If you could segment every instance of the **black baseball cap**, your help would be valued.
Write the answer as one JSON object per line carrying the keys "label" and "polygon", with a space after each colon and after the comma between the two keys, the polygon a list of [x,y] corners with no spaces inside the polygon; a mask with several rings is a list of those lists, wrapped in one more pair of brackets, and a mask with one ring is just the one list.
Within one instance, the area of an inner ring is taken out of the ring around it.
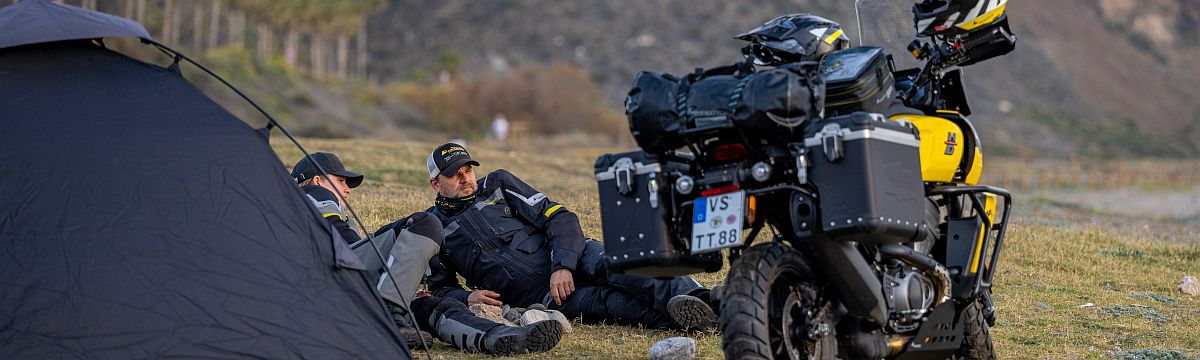
{"label": "black baseball cap", "polygon": [[453,176],[463,165],[470,164],[478,167],[480,163],[472,159],[464,146],[454,143],[447,143],[438,147],[431,153],[427,159],[427,165],[430,179],[436,178],[439,174],[445,176]]}
{"label": "black baseball cap", "polygon": [[[334,154],[326,152],[315,152],[306,157],[312,161],[302,159],[293,167],[291,175],[297,183],[319,176],[321,173],[320,169],[324,169],[327,174],[336,175],[346,178],[346,183],[350,188],[354,188],[360,185],[364,179],[364,175],[359,173],[347,170],[341,160]],[[320,164],[320,168],[316,167]]]}

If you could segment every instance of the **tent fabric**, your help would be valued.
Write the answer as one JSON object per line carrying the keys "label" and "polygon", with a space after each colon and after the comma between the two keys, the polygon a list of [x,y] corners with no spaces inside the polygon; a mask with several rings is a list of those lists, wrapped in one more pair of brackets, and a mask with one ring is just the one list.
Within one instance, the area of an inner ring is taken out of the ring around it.
{"label": "tent fabric", "polygon": [[262,136],[201,93],[177,73],[129,58],[83,39],[0,49],[0,202],[0,298],[0,359],[261,357],[274,359],[411,358],[377,294],[344,241],[327,226],[291,181],[283,165]]}
{"label": "tent fabric", "polygon": [[111,15],[62,4],[54,3],[44,0],[25,0],[0,9],[0,49],[15,46],[56,41],[125,36],[152,39],[142,25],[134,21]]}

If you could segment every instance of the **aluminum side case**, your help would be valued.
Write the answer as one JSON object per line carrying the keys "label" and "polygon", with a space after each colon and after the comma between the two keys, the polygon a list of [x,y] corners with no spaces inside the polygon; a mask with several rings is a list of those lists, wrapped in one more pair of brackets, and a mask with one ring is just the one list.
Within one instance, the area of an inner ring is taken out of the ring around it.
{"label": "aluminum side case", "polygon": [[685,242],[672,236],[668,221],[671,217],[672,207],[670,188],[671,181],[666,174],[666,164],[661,164],[655,156],[640,151],[602,155],[595,162],[595,172],[598,185],[606,261],[611,272],[652,277],[667,277],[706,272],[718,271],[722,265],[722,256],[720,252],[692,255]]}
{"label": "aluminum side case", "polygon": [[867,243],[892,243],[912,241],[920,238],[932,225],[925,222],[926,207],[919,154],[920,143],[918,130],[909,123],[887,120],[882,114],[859,112],[850,114],[824,119],[809,126],[804,143],[810,166],[807,170],[808,177],[817,191],[822,231],[839,239]]}

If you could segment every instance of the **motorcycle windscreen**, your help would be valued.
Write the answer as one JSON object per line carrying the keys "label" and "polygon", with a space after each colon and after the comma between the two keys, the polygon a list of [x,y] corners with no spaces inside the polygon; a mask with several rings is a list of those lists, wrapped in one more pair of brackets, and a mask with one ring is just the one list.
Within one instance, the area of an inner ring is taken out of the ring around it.
{"label": "motorcycle windscreen", "polygon": [[892,56],[896,70],[919,68],[920,64],[907,49],[907,45],[916,35],[911,8],[911,2],[888,0],[859,0],[854,2],[859,26],[859,37],[857,46],[871,46],[884,48],[887,54]]}

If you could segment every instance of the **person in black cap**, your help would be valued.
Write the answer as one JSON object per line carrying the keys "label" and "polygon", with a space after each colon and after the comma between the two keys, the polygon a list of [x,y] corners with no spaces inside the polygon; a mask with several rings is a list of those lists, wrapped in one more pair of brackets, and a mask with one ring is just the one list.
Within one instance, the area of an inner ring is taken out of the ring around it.
{"label": "person in black cap", "polygon": [[[542,321],[519,327],[510,327],[475,315],[461,302],[439,296],[416,296],[419,283],[425,274],[428,259],[436,254],[443,241],[441,222],[436,217],[424,212],[416,213],[380,228],[371,235],[372,242],[362,239],[357,230],[348,223],[343,200],[349,198],[350,190],[362,184],[364,178],[362,174],[347,170],[339,158],[331,153],[317,152],[298,162],[293,168],[292,176],[323,217],[350,246],[368,269],[370,278],[378,279],[377,288],[410,348],[416,346],[421,337],[429,337],[410,324],[406,309],[411,309],[418,322],[415,327],[432,331],[441,339],[463,350],[501,355],[548,351],[557,344],[563,332],[561,324],[553,320]],[[395,282],[388,281],[385,272],[390,273]],[[385,266],[378,253],[388,258]],[[377,247],[378,255],[370,246],[371,242]]]}
{"label": "person in black cap", "polygon": [[[447,143],[436,148],[426,159],[430,185],[437,194],[435,205],[427,210],[438,217],[444,226],[445,238],[440,253],[430,261],[430,287],[435,295],[451,297],[465,303],[530,307],[540,304],[561,312],[569,318],[581,318],[587,322],[607,321],[612,323],[660,328],[714,330],[717,324],[715,312],[710,302],[710,291],[689,277],[658,279],[609,273],[604,262],[602,244],[584,237],[578,218],[575,214],[505,170],[496,170],[477,180],[473,168],[479,165],[461,144]],[[467,291],[458,283],[457,274],[463,276],[473,291]]]}

